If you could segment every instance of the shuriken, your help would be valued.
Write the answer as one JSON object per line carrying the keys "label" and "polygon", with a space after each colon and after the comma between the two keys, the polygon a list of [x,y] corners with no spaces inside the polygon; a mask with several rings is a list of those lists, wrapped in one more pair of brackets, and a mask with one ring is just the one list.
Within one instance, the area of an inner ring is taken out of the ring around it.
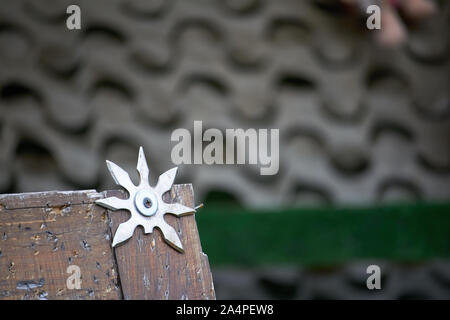
{"label": "shuriken", "polygon": [[182,244],[174,228],[168,224],[164,219],[164,214],[169,213],[177,216],[181,216],[194,213],[195,209],[187,207],[178,203],[167,203],[163,201],[162,195],[171,189],[173,183],[177,172],[177,167],[170,169],[159,176],[157,183],[155,187],[151,187],[149,183],[149,170],[142,147],[140,147],[137,165],[137,170],[140,177],[140,182],[138,186],[134,185],[127,172],[117,165],[110,161],[106,160],[107,166],[116,184],[120,185],[126,189],[130,195],[128,199],[121,199],[113,197],[97,200],[96,203],[113,211],[123,209],[127,210],[132,214],[129,220],[119,225],[113,239],[113,247],[122,242],[132,237],[136,227],[140,225],[144,228],[145,233],[151,233],[155,227],[159,229],[167,243],[180,252],[184,252]]}

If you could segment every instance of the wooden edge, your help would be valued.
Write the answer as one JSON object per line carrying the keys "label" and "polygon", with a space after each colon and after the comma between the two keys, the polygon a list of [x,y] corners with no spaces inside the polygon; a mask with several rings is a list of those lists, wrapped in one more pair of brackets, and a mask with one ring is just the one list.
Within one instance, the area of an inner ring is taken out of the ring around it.
{"label": "wooden edge", "polygon": [[[154,229],[152,233],[144,234],[142,227],[137,227],[132,238],[115,248],[115,253],[123,295],[124,299],[188,299],[192,300],[215,299],[215,293],[212,276],[207,255],[202,250],[194,213],[180,218],[170,214],[165,214],[165,221],[175,229],[184,247],[184,253],[180,253],[167,244],[159,230]],[[180,203],[189,207],[194,207],[193,189],[191,184],[173,185],[171,190],[164,195],[163,200],[169,203]],[[112,224],[113,236],[119,225],[129,219],[129,211],[119,210],[112,212],[108,211]],[[123,191],[112,191],[107,193],[107,196],[127,197]]]}
{"label": "wooden edge", "polygon": [[0,208],[4,207],[6,209],[11,210],[16,209],[46,207],[54,207],[59,206],[91,203],[103,197],[103,193],[100,193],[95,190],[83,190],[81,191],[59,191],[39,192],[12,194],[0,194]]}

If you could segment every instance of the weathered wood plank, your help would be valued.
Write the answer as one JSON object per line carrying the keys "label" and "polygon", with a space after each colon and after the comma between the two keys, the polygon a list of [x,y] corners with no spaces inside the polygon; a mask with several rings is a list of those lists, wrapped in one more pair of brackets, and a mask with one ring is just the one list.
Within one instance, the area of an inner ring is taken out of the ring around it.
{"label": "weathered wood plank", "polygon": [[[202,251],[194,214],[178,218],[167,213],[164,219],[177,230],[183,245],[185,252],[180,254],[165,242],[159,230],[155,230],[150,234],[144,234],[141,227],[136,228],[133,237],[115,249],[123,295],[124,299],[188,299],[192,300],[207,299],[215,299],[215,293],[207,256]],[[171,191],[164,195],[164,200],[168,202],[177,202],[190,207],[194,206],[192,184],[174,185]],[[112,230],[115,232],[119,224],[129,219],[129,212],[121,210],[122,211],[109,212],[112,223]],[[108,196],[126,197],[124,192],[108,192]]]}
{"label": "weathered wood plank", "polygon": [[[117,270],[111,246],[111,236],[107,217],[103,209],[94,204],[95,200],[101,198],[103,194],[90,190],[75,192],[56,192],[4,195],[0,196],[0,299],[121,299],[121,292],[117,282]],[[79,265],[81,273],[81,289],[69,289],[65,283],[70,275],[66,269],[72,265]]]}
{"label": "weathered wood plank", "polygon": [[69,204],[73,205],[80,204],[87,204],[92,203],[103,196],[103,194],[99,193],[95,190],[85,190],[81,191],[58,191],[40,192],[30,193],[8,194],[0,195],[0,208],[11,209],[42,207],[52,207],[65,206]]}
{"label": "weathered wood plank", "polygon": [[[127,299],[215,299],[215,294],[207,257],[202,251],[194,215],[177,218],[168,214],[165,219],[178,231],[185,250],[184,255],[178,252],[165,243],[158,230],[149,235],[144,235],[141,228],[136,229],[134,237],[116,249],[117,265],[111,245],[111,228],[115,230],[120,223],[127,220],[129,214],[125,211],[109,212],[109,218],[104,208],[94,204],[95,200],[113,195],[125,198],[125,193],[121,191],[111,191],[99,193],[94,190],[73,192],[53,192],[0,195],[0,299],[119,299],[123,296]],[[165,196],[166,202],[179,202],[190,207],[194,206],[192,185],[176,185]],[[80,266],[82,280],[81,289],[68,289],[66,283],[69,274],[67,268],[74,265]],[[122,286],[118,282],[118,273],[119,269]]]}

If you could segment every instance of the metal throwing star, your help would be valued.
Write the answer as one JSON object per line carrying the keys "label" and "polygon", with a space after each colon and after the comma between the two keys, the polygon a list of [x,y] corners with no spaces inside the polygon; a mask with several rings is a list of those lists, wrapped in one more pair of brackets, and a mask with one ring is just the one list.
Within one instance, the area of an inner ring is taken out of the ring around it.
{"label": "metal throwing star", "polygon": [[130,197],[127,199],[121,199],[113,197],[97,200],[96,203],[113,211],[123,209],[128,210],[131,214],[131,218],[127,221],[120,224],[113,239],[113,247],[122,242],[132,237],[135,229],[139,225],[143,226],[145,234],[151,233],[155,227],[159,229],[167,243],[180,252],[184,252],[182,244],[174,228],[164,221],[164,214],[169,213],[177,216],[181,216],[194,213],[195,209],[187,207],[178,203],[174,203],[170,204],[163,201],[162,196],[165,192],[170,190],[174,181],[177,171],[177,167],[171,169],[160,175],[157,183],[155,187],[151,187],[149,183],[149,170],[142,147],[140,147],[137,165],[137,170],[140,177],[140,182],[138,186],[134,185],[127,172],[112,162],[106,159],[107,167],[115,182],[125,188],[129,193]]}

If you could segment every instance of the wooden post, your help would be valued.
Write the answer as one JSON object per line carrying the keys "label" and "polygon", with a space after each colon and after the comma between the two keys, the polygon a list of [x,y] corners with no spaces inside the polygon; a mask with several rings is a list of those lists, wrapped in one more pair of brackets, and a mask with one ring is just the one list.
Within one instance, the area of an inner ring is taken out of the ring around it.
{"label": "wooden post", "polygon": [[[145,235],[141,227],[137,228],[132,238],[115,249],[124,299],[187,299],[191,300],[208,299],[215,299],[215,293],[207,256],[202,251],[194,214],[178,218],[167,213],[165,219],[177,231],[184,248],[186,252],[180,253],[168,245],[163,239],[159,230],[155,230],[150,234]],[[169,203],[177,202],[189,207],[194,207],[192,184],[174,185],[170,191],[164,195],[164,200]],[[112,223],[112,230],[116,230],[119,224],[128,220],[130,214],[126,211],[110,212]],[[124,194],[120,195],[116,191],[113,195],[108,192],[108,196],[124,197]]]}
{"label": "wooden post", "polygon": [[[207,257],[202,251],[194,214],[178,218],[167,214],[166,221],[176,229],[185,249],[185,253],[181,254],[165,243],[157,229],[151,234],[143,234],[142,228],[137,228],[132,238],[113,250],[111,246],[113,235],[120,223],[126,221],[129,215],[126,210],[111,212],[95,204],[95,200],[111,196],[126,197],[123,191],[110,191],[99,193],[94,190],[73,192],[52,192],[6,195],[0,195],[0,299],[200,299],[215,299],[214,287]],[[178,202],[190,207],[194,207],[192,185],[175,185],[165,196],[166,202]],[[68,266],[79,266],[81,273],[81,289],[68,289],[67,280],[71,274],[67,273]]]}

